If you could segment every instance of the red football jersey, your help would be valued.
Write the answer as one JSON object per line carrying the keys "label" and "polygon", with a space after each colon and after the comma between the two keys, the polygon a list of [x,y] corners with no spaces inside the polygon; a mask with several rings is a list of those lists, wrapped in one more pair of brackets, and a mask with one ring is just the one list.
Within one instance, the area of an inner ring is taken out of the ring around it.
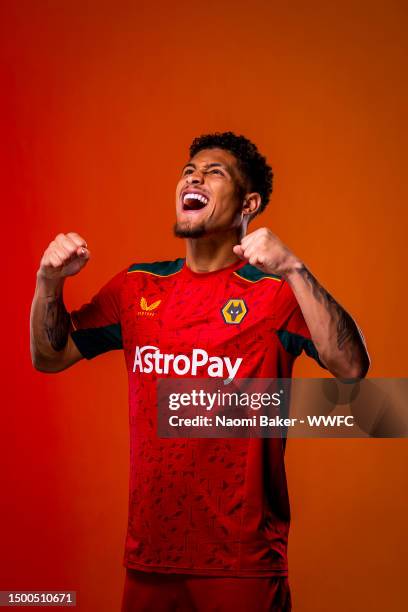
{"label": "red football jersey", "polygon": [[[263,273],[251,265],[238,262],[224,269],[207,273],[195,273],[186,266],[184,258],[167,262],[134,264],[118,273],[86,304],[71,313],[74,330],[72,337],[82,355],[88,359],[112,349],[123,349],[129,378],[130,470],[129,515],[124,562],[127,567],[147,571],[227,576],[287,575],[287,543],[290,515],[284,463],[284,440],[277,438],[184,438],[170,439],[157,437],[156,381],[158,377],[196,376],[203,378],[213,375],[202,356],[221,357],[225,368],[221,377],[260,378],[290,378],[294,359],[303,351],[318,360],[318,356],[299,306],[289,285],[280,277]],[[199,366],[189,369],[190,358],[199,349]]]}

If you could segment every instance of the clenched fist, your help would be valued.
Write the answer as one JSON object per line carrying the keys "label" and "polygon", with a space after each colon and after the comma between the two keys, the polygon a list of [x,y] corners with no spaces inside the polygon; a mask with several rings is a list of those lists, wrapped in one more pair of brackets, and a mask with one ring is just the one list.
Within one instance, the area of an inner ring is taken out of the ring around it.
{"label": "clenched fist", "polygon": [[264,272],[284,276],[303,265],[300,260],[283,244],[280,239],[267,228],[261,228],[245,236],[242,240],[240,244],[233,247],[234,253],[244,260],[255,266]]}
{"label": "clenched fist", "polygon": [[68,276],[77,275],[86,264],[90,257],[90,253],[87,247],[86,241],[78,234],[74,232],[70,232],[66,234],[59,233],[45,251],[41,260],[37,276],[45,280],[56,281],[63,279]]}

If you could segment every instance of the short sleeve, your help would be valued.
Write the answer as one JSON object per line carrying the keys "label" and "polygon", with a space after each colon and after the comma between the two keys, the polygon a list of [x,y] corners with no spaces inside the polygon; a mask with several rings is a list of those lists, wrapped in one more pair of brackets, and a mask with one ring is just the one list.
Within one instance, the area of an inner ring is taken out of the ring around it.
{"label": "short sleeve", "polygon": [[126,268],[115,275],[92,297],[90,301],[82,305],[79,309],[71,311],[70,315],[74,330],[71,334],[72,339],[80,352],[86,359],[91,359],[102,353],[123,348],[121,328],[121,295],[128,268]]}
{"label": "short sleeve", "polygon": [[275,301],[276,333],[284,349],[294,357],[298,357],[303,351],[309,356],[313,358],[321,367],[326,368],[319,358],[318,352],[312,340],[310,332],[302,313],[301,309],[291,288],[286,281],[283,280]]}

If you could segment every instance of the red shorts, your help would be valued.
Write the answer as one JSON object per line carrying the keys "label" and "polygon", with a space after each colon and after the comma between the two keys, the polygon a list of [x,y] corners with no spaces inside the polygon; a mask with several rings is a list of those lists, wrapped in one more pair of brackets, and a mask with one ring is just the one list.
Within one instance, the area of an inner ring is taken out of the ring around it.
{"label": "red shorts", "polygon": [[262,612],[270,611],[275,612],[291,612],[291,595],[287,577],[271,577],[237,578],[213,577],[177,574],[150,573],[127,569],[126,574],[122,605],[122,612]]}

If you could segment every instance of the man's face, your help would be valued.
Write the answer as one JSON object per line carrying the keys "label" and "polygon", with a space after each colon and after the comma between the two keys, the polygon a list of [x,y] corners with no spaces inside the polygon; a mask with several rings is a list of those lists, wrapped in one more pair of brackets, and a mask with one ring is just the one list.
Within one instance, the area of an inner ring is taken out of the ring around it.
{"label": "man's face", "polygon": [[244,192],[244,180],[238,166],[235,156],[222,148],[202,149],[187,163],[183,170],[176,189],[176,216],[177,220],[174,230],[176,235],[180,237],[198,237],[228,230],[240,226]]}

